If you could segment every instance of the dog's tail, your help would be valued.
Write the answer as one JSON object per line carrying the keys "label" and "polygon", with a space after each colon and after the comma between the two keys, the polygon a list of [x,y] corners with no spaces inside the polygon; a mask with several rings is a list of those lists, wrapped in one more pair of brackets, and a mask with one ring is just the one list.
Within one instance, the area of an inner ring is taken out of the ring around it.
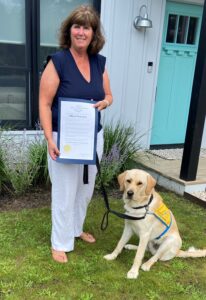
{"label": "dog's tail", "polygon": [[206,249],[195,249],[194,247],[190,247],[187,251],[179,250],[179,251],[176,256],[177,257],[185,258],[190,257],[206,257]]}

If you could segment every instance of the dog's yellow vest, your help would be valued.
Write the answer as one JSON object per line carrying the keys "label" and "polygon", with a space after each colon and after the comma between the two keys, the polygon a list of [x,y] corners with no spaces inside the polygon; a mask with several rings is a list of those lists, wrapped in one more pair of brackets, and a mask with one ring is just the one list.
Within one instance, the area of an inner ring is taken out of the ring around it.
{"label": "dog's yellow vest", "polygon": [[170,226],[171,222],[171,215],[170,211],[164,203],[162,203],[159,207],[159,208],[154,211],[155,216],[167,226]]}
{"label": "dog's yellow vest", "polygon": [[154,212],[148,212],[148,213],[153,215],[166,227],[163,231],[159,236],[155,238],[157,240],[164,236],[170,228],[172,224],[172,218],[170,210],[167,207],[163,202]]}

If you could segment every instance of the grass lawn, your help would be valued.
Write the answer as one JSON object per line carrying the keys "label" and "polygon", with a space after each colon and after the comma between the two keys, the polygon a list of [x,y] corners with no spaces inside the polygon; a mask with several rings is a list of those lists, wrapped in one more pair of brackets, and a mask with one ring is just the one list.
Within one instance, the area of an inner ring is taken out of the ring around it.
{"label": "grass lawn", "polygon": [[[69,261],[66,265],[53,262],[50,255],[50,236],[51,224],[49,207],[30,209],[24,209],[20,211],[8,211],[0,213],[0,299],[54,299],[61,300],[78,299],[83,300],[98,299],[127,300],[134,299],[141,300],[148,299],[152,300],[159,299],[185,300],[192,299],[206,299],[206,258],[188,259],[176,258],[167,262],[157,262],[149,273],[141,270],[137,280],[126,280],[126,274],[131,267],[135,252],[126,250],[114,261],[106,261],[102,257],[113,250],[123,230],[123,220],[111,215],[109,219],[109,225],[106,231],[102,232],[100,226],[104,209],[103,199],[96,193],[89,207],[85,230],[91,231],[97,239],[96,244],[88,245],[81,241],[76,241],[75,251],[68,255]],[[165,202],[174,213],[183,239],[183,248],[186,249],[192,245],[198,248],[206,248],[206,210],[170,192],[161,192]],[[111,207],[120,211],[122,207],[122,201],[110,197]],[[137,243],[137,237],[133,237],[131,242]],[[149,258],[149,252],[145,256]]]}

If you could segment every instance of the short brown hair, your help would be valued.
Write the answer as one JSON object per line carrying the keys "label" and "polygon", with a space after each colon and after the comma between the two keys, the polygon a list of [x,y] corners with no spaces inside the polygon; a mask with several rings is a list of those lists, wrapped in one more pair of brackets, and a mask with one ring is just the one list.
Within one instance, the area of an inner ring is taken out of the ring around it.
{"label": "short brown hair", "polygon": [[60,29],[60,34],[59,41],[60,47],[64,49],[72,47],[71,46],[70,30],[73,24],[76,24],[86,26],[91,26],[93,30],[93,37],[91,42],[88,48],[88,53],[91,54],[96,54],[103,48],[105,41],[104,37],[102,33],[101,24],[99,16],[92,6],[86,5],[81,5],[71,12],[71,13],[63,22]]}

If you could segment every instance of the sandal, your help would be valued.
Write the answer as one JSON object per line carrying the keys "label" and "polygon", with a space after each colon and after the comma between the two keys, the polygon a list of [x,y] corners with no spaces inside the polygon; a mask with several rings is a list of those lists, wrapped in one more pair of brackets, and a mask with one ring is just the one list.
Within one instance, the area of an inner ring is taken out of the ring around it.
{"label": "sandal", "polygon": [[55,262],[63,263],[67,263],[68,261],[66,253],[64,251],[60,251],[52,249],[52,256],[53,260],[57,261]]}
{"label": "sandal", "polygon": [[95,243],[96,241],[96,240],[92,234],[84,232],[82,232],[82,233],[79,237],[80,239],[86,242],[91,243]]}

